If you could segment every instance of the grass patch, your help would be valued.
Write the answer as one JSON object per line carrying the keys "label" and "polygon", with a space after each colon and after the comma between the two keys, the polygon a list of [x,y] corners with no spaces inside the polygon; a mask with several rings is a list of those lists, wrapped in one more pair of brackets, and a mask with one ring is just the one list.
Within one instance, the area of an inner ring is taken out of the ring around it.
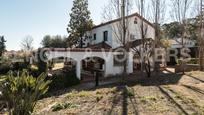
{"label": "grass patch", "polygon": [[127,95],[127,96],[131,97],[135,96],[134,91],[134,89],[127,86],[126,87],[125,92]]}
{"label": "grass patch", "polygon": [[92,93],[88,92],[89,91],[84,91],[76,92],[78,91],[74,91],[72,92],[67,95],[67,98],[71,98],[82,97],[89,97],[93,96]]}
{"label": "grass patch", "polygon": [[140,98],[140,101],[144,103],[148,102],[149,101],[157,101],[157,97],[155,96],[144,96]]}
{"label": "grass patch", "polygon": [[98,102],[104,97],[101,95],[97,95],[96,97],[96,101]]}
{"label": "grass patch", "polygon": [[118,90],[117,87],[112,87],[114,88],[106,88],[98,90],[96,90],[96,94],[98,95],[99,94],[106,94],[104,95],[109,94],[113,94],[117,93]]}
{"label": "grass patch", "polygon": [[63,109],[67,109],[76,108],[78,106],[70,103],[59,103],[57,104],[53,106],[52,105],[52,110],[53,112],[62,110]]}
{"label": "grass patch", "polygon": [[114,94],[117,93],[117,87],[113,87],[110,91],[110,93]]}
{"label": "grass patch", "polygon": [[107,92],[101,91],[96,91],[96,94],[94,95],[96,98],[97,103],[98,102],[102,99],[104,94],[105,94],[106,96]]}

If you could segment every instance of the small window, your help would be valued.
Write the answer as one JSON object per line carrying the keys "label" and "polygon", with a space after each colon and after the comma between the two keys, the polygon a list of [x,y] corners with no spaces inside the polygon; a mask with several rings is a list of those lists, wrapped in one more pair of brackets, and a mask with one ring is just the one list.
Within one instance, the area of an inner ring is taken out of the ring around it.
{"label": "small window", "polygon": [[90,37],[86,35],[85,38],[86,39],[88,39]]}
{"label": "small window", "polygon": [[135,18],[134,23],[135,24],[139,23],[137,22],[137,18]]}
{"label": "small window", "polygon": [[104,31],[103,35],[104,41],[108,41],[108,31]]}
{"label": "small window", "polygon": [[96,34],[94,34],[94,40],[96,40]]}
{"label": "small window", "polygon": [[114,61],[113,59],[114,63],[114,66],[123,66],[124,64],[124,55],[120,54],[122,55],[114,55]]}
{"label": "small window", "polygon": [[130,34],[130,38],[131,40],[135,40],[136,39],[136,35]]}

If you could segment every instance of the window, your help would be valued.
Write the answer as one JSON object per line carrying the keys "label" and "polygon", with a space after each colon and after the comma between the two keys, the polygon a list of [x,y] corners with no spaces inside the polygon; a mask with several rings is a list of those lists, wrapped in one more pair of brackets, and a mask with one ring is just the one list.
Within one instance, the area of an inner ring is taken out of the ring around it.
{"label": "window", "polygon": [[114,61],[113,59],[114,63],[114,66],[123,66],[124,64],[124,55],[120,54],[121,55],[114,55]]}
{"label": "window", "polygon": [[103,36],[104,41],[108,41],[108,31],[104,31]]}
{"label": "window", "polygon": [[85,39],[88,39],[90,37],[86,35],[85,34]]}
{"label": "window", "polygon": [[94,34],[94,40],[96,40],[96,34]]}
{"label": "window", "polygon": [[137,18],[135,18],[134,23],[135,24],[137,24],[138,20],[137,22]]}
{"label": "window", "polygon": [[130,34],[130,40],[135,40],[136,39],[136,35]]}

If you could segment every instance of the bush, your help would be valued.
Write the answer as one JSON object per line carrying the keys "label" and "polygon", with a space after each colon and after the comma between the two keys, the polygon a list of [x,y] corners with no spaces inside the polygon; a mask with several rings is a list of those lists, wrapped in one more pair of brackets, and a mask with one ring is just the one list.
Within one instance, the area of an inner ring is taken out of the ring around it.
{"label": "bush", "polygon": [[45,74],[41,74],[38,78],[35,78],[29,75],[30,74],[26,71],[24,71],[19,74],[15,75],[11,72],[9,73],[1,83],[1,86],[3,99],[8,105],[9,113],[12,115],[28,115],[32,113],[38,99],[48,91],[48,83],[49,85],[51,81],[45,81],[46,76]]}
{"label": "bush", "polygon": [[125,92],[127,95],[127,96],[132,97],[134,96],[134,89],[131,88],[127,86],[126,85]]}
{"label": "bush", "polygon": [[3,63],[11,61],[12,60],[8,57],[3,56],[1,57],[0,58],[0,63]]}
{"label": "bush", "polygon": [[38,68],[38,73],[42,74],[40,73],[46,73],[48,69],[48,65],[46,61],[48,60],[43,60],[40,58],[44,57],[42,58],[47,59],[46,54],[45,56],[45,51],[41,50],[43,49],[38,49],[37,56],[37,64],[36,64]]}
{"label": "bush", "polygon": [[31,65],[30,70],[30,74],[34,77],[38,77],[40,75],[38,71],[38,67],[34,65]]}
{"label": "bush", "polygon": [[52,80],[52,83],[50,85],[50,90],[58,90],[70,87],[71,86],[76,85],[80,83],[79,79],[76,77],[75,72],[68,72],[70,73],[66,73],[54,74],[52,77],[48,78]]}
{"label": "bush", "polygon": [[11,69],[11,64],[9,63],[1,63],[0,66],[0,74],[7,74]]}
{"label": "bush", "polygon": [[30,69],[30,65],[29,62],[16,62],[12,64],[12,70],[15,71],[23,71],[25,69]]}
{"label": "bush", "polygon": [[[198,58],[192,58],[187,61],[186,60],[186,64],[198,64],[199,61]],[[177,62],[178,65],[181,65],[182,64],[182,60],[180,59],[178,59]]]}
{"label": "bush", "polygon": [[191,64],[198,64],[198,62],[199,62],[197,58],[192,58],[186,63]]}
{"label": "bush", "polygon": [[8,58],[2,57],[0,57],[0,74],[4,74],[8,73],[8,72],[11,68],[11,62]]}

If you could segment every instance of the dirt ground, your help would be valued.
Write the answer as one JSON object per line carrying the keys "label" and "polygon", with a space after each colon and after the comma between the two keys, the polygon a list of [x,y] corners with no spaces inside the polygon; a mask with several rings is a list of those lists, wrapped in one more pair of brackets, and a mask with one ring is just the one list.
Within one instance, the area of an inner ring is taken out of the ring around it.
{"label": "dirt ground", "polygon": [[53,115],[60,115],[69,114],[73,115],[77,114],[82,115],[184,115],[204,115],[204,72],[189,72],[184,75],[176,74],[170,72],[172,71],[167,71],[154,76],[150,78],[141,77],[140,75],[133,75],[126,79],[126,85],[121,85],[118,80],[115,79],[106,81],[100,84],[100,87],[94,88],[94,83],[84,83],[66,90],[55,92],[48,97],[38,101],[37,106],[35,110],[35,114],[42,115],[46,114]]}

